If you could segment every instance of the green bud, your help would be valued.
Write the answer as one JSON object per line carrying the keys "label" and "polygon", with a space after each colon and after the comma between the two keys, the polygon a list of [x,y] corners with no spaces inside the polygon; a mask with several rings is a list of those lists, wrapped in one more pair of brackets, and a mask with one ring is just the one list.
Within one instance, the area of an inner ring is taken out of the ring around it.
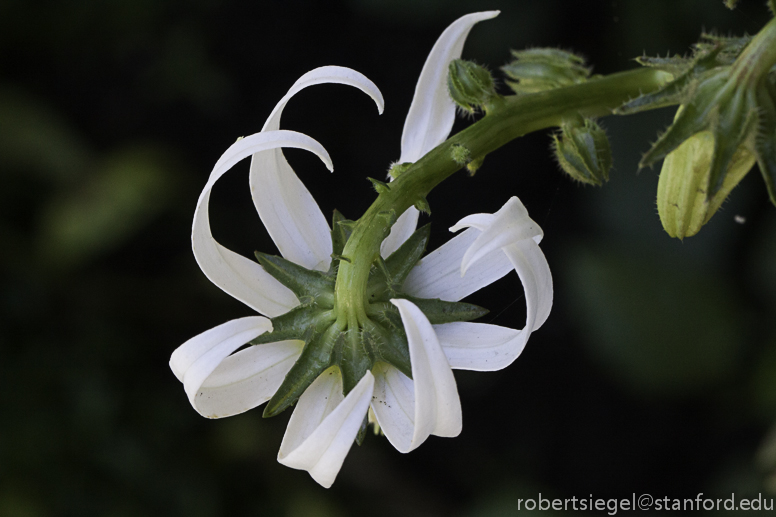
{"label": "green bud", "polygon": [[450,63],[448,71],[448,90],[453,101],[460,107],[470,113],[474,113],[476,109],[481,108],[491,100],[496,94],[494,83],[490,73],[487,69],[472,62],[456,59]]}
{"label": "green bud", "polygon": [[518,94],[532,93],[575,84],[586,81],[590,75],[590,70],[584,66],[584,59],[578,55],[558,49],[550,48],[535,48],[519,51],[511,51],[515,60],[504,66],[501,70],[511,79],[506,82],[514,92]]}
{"label": "green bud", "polygon": [[755,163],[755,156],[743,147],[738,148],[732,157],[721,188],[710,197],[706,196],[714,151],[714,138],[711,132],[705,131],[697,134],[685,141],[665,158],[659,178],[657,200],[658,212],[665,231],[672,237],[682,239],[696,234],[711,218],[719,208],[730,192],[741,180]]}
{"label": "green bud", "polygon": [[608,175],[612,162],[612,158],[610,146],[604,130],[597,123],[590,119],[585,119],[583,123],[576,121],[564,123],[561,127],[560,135],[553,135],[555,156],[561,168],[574,179],[584,183],[600,186],[603,181],[608,181]]}

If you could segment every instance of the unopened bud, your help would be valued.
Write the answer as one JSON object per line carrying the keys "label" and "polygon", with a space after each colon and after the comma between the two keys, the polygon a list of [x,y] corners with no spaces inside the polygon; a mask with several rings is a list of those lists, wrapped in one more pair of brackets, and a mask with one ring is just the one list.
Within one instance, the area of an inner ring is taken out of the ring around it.
{"label": "unopened bud", "polygon": [[450,63],[448,71],[448,90],[453,101],[463,109],[471,113],[491,100],[496,94],[494,83],[490,73],[487,69],[472,62],[456,59]]}
{"label": "unopened bud", "polygon": [[682,239],[696,234],[711,218],[719,208],[730,192],[741,180],[751,168],[755,161],[754,155],[743,147],[739,147],[732,157],[720,189],[710,197],[708,196],[709,182],[714,149],[714,137],[710,131],[703,131],[686,140],[665,158],[659,178],[657,200],[658,212],[665,231],[672,237]]}
{"label": "unopened bud", "polygon": [[561,168],[574,179],[584,183],[600,186],[603,181],[608,181],[608,175],[612,162],[611,149],[604,130],[597,123],[590,119],[585,119],[584,123],[574,122],[563,123],[560,135],[553,135],[555,155]]}
{"label": "unopened bud", "polygon": [[501,68],[510,80],[506,80],[508,84],[516,94],[532,93],[584,82],[590,75],[590,70],[584,66],[584,59],[572,53],[552,48],[535,48],[511,52],[515,60]]}

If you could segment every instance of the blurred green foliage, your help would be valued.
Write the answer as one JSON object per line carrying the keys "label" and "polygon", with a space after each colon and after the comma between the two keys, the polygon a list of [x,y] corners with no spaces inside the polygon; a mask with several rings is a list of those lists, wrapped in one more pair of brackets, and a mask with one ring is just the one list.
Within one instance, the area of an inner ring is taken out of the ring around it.
{"label": "blurred green foliage", "polygon": [[[611,181],[601,189],[583,188],[566,180],[551,161],[548,135],[530,135],[489,156],[477,176],[456,175],[428,197],[434,208],[432,249],[449,238],[443,230],[465,214],[493,211],[518,194],[547,235],[542,245],[555,274],[557,299],[552,315],[513,366],[499,373],[457,372],[464,413],[464,434],[453,440],[432,439],[410,455],[397,454],[384,439],[372,437],[351,452],[333,489],[325,492],[303,473],[280,466],[275,459],[288,415],[264,421],[257,410],[219,422],[202,419],[189,406],[181,386],[166,366],[171,352],[183,341],[217,324],[251,312],[205,280],[191,255],[189,233],[197,196],[220,153],[239,136],[258,131],[277,100],[301,74],[319,65],[337,64],[361,70],[381,88],[388,106],[379,120],[369,100],[341,86],[323,86],[303,92],[285,109],[283,126],[318,138],[334,158],[335,175],[324,174],[314,159],[289,150],[288,156],[323,208],[356,217],[375,197],[363,176],[378,176],[398,156],[400,130],[424,58],[440,31],[456,17],[475,10],[502,9],[501,17],[473,30],[463,57],[497,67],[509,58],[509,47],[558,46],[583,53],[601,74],[629,68],[636,54],[684,53],[703,28],[735,33],[756,32],[768,15],[761,2],[745,1],[732,13],[718,0],[487,2],[266,1],[258,3],[198,1],[7,1],[0,3],[0,242],[0,516],[19,516],[424,515],[513,516],[522,497],[622,496],[637,492],[682,496],[776,492],[773,423],[776,416],[776,214],[751,174],[702,233],[679,244],[663,234],[654,206],[656,171],[635,172],[639,156],[671,118],[669,111],[601,121],[611,136],[615,164]],[[252,207],[242,164],[214,190],[211,210],[215,237],[242,254],[275,250]],[[491,309],[490,322],[520,328],[525,317],[518,279],[511,277],[470,300]]]}

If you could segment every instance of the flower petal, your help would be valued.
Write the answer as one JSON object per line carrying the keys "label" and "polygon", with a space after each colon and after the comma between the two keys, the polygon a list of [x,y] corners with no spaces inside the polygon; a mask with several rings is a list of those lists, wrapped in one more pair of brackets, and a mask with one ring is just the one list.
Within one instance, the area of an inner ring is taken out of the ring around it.
{"label": "flower petal", "polygon": [[429,151],[446,140],[454,122],[455,114],[455,106],[447,91],[447,77],[449,62],[460,57],[464,43],[472,27],[478,22],[493,18],[498,15],[500,11],[488,11],[466,15],[453,22],[439,37],[427,58],[416,86],[414,97],[404,125],[401,143],[401,155],[400,162],[415,162]]}
{"label": "flower petal", "polygon": [[224,359],[241,346],[258,336],[272,330],[272,322],[266,318],[258,316],[252,316],[232,320],[200,334],[188,340],[174,351],[170,360],[170,366],[177,378],[181,381],[192,405],[196,410],[195,397],[205,380],[219,365]]}
{"label": "flower petal", "polygon": [[546,321],[552,307],[553,297],[553,282],[549,266],[543,253],[538,245],[533,240],[527,240],[505,247],[503,250],[513,265],[524,287],[527,309],[527,318],[525,330],[532,332],[537,329]]}
{"label": "flower petal", "polygon": [[270,131],[279,129],[280,119],[284,108],[287,103],[296,93],[309,86],[331,83],[342,84],[353,86],[361,90],[372,98],[376,103],[379,113],[382,114],[384,107],[384,100],[380,91],[374,83],[362,74],[352,69],[338,66],[324,66],[312,70],[306,73],[297,80],[285,96],[278,102],[265,123],[262,131]]}
{"label": "flower petal", "polygon": [[195,257],[202,270],[213,283],[232,296],[259,312],[271,317],[277,316],[286,312],[299,303],[291,291],[264,271],[259,264],[235,253],[218,244],[212,236],[209,221],[208,206],[211,190],[216,181],[237,162],[256,153],[281,147],[294,147],[308,150],[318,155],[330,170],[332,168],[330,159],[326,151],[319,143],[307,136],[296,132],[279,130],[260,133],[238,140],[221,157],[216,164],[201,194],[195,211],[192,232],[192,244]]}
{"label": "flower petal", "polygon": [[[254,203],[265,226],[282,255],[289,260],[310,269],[326,270],[330,263],[332,250],[328,222],[310,193],[291,168],[280,149],[272,149],[254,155],[251,163],[250,186]],[[263,132],[278,130],[283,109],[292,96],[308,86],[326,83],[339,83],[357,87],[374,99],[381,114],[384,107],[383,97],[376,85],[360,73],[348,68],[333,66],[325,66],[313,70],[303,75],[279,102],[264,125]]]}
{"label": "flower petal", "polygon": [[534,239],[537,245],[544,234],[538,224],[531,220],[526,209],[520,200],[513,196],[496,214],[473,214],[462,219],[454,226],[449,229],[454,232],[466,227],[474,227],[482,232],[464,255],[461,265],[461,275],[464,276],[469,266],[488,254],[509,244],[528,239]]}
{"label": "flower petal", "polygon": [[488,324],[464,322],[455,322],[433,326],[440,344],[452,369],[461,369],[479,371],[496,371],[504,368],[513,362],[523,350],[530,332]]}
{"label": "flower petal", "polygon": [[462,275],[469,268],[474,268],[481,260],[488,260],[497,249],[501,249],[518,274],[524,287],[527,309],[526,325],[524,329],[526,341],[529,334],[541,326],[548,316],[552,305],[553,293],[552,277],[545,257],[538,245],[543,235],[538,225],[530,219],[526,210],[518,198],[512,197],[496,214],[476,214],[463,219],[450,230],[454,230],[469,226],[482,231],[466,252],[461,264]]}
{"label": "flower petal", "polygon": [[373,369],[375,377],[375,386],[371,406],[380,427],[391,444],[398,450],[402,452],[409,452],[415,428],[415,397],[413,380],[408,377],[392,366],[386,363],[376,363]]}
{"label": "flower petal", "polygon": [[513,269],[513,265],[503,253],[495,251],[483,257],[469,268],[465,276],[461,276],[460,272],[462,260],[466,252],[476,240],[479,233],[476,229],[470,229],[456,236],[439,248],[422,258],[409,274],[402,287],[403,291],[413,296],[425,298],[438,298],[448,301],[458,301],[503,277]]}
{"label": "flower petal", "polygon": [[331,367],[322,373],[310,386],[300,398],[290,420],[278,454],[278,462],[296,469],[307,470],[316,482],[327,488],[332,485],[357,434],[369,407],[374,385],[374,378],[371,372],[367,372],[348,395],[343,398],[341,376],[337,367]]}
{"label": "flower petal", "polygon": [[391,228],[390,234],[384,240],[381,245],[381,255],[386,258],[390,256],[395,251],[413,234],[416,229],[419,216],[419,211],[412,205],[400,216]]}
{"label": "flower petal", "polygon": [[268,344],[254,345],[226,357],[204,381],[195,398],[195,408],[202,414],[210,418],[220,418],[235,415],[256,407],[268,401],[280,386],[286,375],[298,358],[303,348],[303,341],[295,340],[287,340]]}
{"label": "flower petal", "polygon": [[[392,407],[374,401],[372,405],[379,423],[389,440],[400,452],[408,452],[418,447],[432,434],[445,437],[457,436],[461,432],[462,422],[460,401],[453,373],[440,346],[433,328],[422,311],[410,301],[402,299],[390,300],[399,310],[408,340],[412,367],[414,399],[414,417],[412,421],[413,432],[408,442],[408,426],[406,405],[394,411]],[[406,394],[408,384],[398,376],[399,384],[395,389],[392,385],[386,387],[397,394],[403,387],[405,393],[397,395],[406,402],[408,398]]]}

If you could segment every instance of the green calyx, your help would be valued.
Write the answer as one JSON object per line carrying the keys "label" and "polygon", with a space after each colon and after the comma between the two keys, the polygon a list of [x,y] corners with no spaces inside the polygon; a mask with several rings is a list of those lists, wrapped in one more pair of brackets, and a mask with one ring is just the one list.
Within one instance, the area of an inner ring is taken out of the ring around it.
{"label": "green calyx", "polygon": [[[288,340],[304,340],[304,347],[299,358],[265,408],[264,417],[275,416],[296,402],[311,383],[328,368],[337,365],[342,376],[344,394],[348,393],[377,362],[389,363],[411,379],[412,373],[407,336],[398,310],[389,300],[397,298],[408,299],[417,305],[432,324],[473,320],[487,313],[486,309],[470,304],[412,297],[401,290],[405,280],[424,253],[430,236],[430,225],[420,228],[386,260],[378,256],[369,267],[365,291],[355,297],[350,293],[337,292],[338,275],[347,274],[355,263],[347,255],[347,244],[352,235],[353,224],[335,210],[332,227],[332,264],[327,272],[309,270],[282,258],[256,252],[256,256],[264,269],[291,290],[300,299],[300,305],[285,314],[272,318],[273,331],[262,335],[252,341],[252,345]],[[362,300],[362,306],[357,308],[346,302],[355,298]],[[389,225],[395,221],[395,215],[388,213],[383,216]]]}
{"label": "green calyx", "polygon": [[[669,161],[662,174],[669,174],[663,196],[668,205],[681,198],[690,206],[701,206],[679,191],[702,193],[703,214],[690,217],[694,221],[707,221],[723,201],[724,197],[746,173],[741,171],[742,165],[754,163],[745,156],[752,154],[759,164],[772,202],[776,205],[776,89],[773,71],[776,60],[776,20],[772,20],[753,38],[725,38],[707,35],[695,47],[695,54],[689,61],[678,58],[641,58],[642,64],[669,72],[675,78],[658,91],[638,97],[619,108],[615,113],[626,114],[678,103],[682,106],[673,123],[641,160],[640,167],[649,166],[675,152],[683,154]],[[696,135],[710,135],[712,141],[701,144],[702,137]],[[695,143],[680,147],[695,138]]]}

